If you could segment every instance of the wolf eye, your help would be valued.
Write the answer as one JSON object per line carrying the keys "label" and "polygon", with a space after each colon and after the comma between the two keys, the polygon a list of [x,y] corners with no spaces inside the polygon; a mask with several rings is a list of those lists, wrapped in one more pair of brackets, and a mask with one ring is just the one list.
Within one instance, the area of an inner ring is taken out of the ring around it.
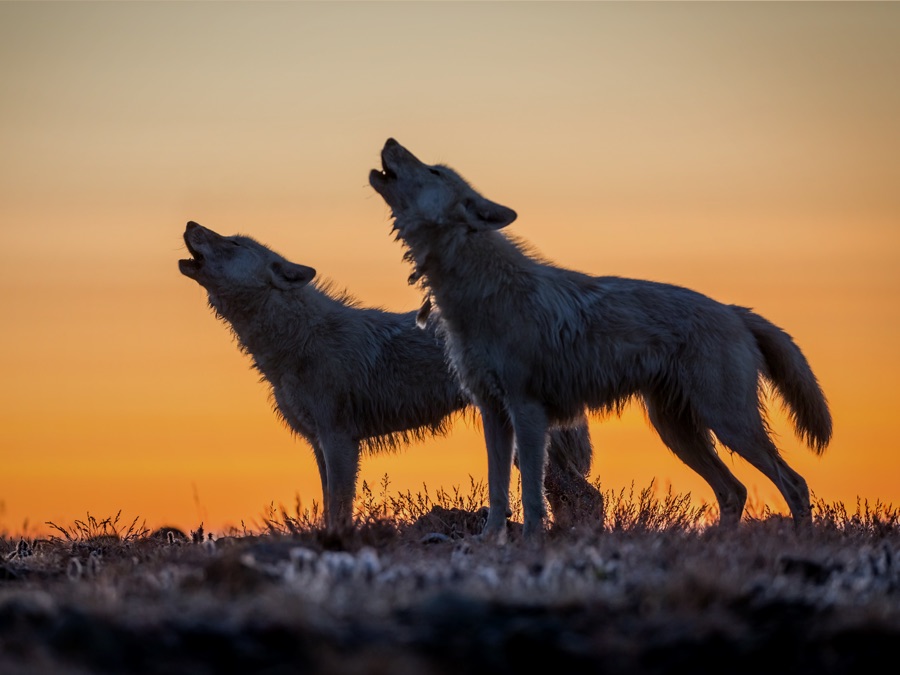
{"label": "wolf eye", "polygon": [[433,168],[430,168],[429,170],[431,174],[438,176],[440,176],[441,175],[439,171]]}

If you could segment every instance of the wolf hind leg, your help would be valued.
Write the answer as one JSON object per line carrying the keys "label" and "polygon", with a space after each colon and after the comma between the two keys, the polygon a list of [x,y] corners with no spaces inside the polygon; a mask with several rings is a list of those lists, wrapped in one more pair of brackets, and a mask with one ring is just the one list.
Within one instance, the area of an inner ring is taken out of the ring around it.
{"label": "wolf hind leg", "polygon": [[709,430],[699,427],[687,407],[681,407],[648,397],[647,404],[650,420],[665,444],[688,466],[696,472],[710,485],[718,502],[720,514],[719,524],[726,527],[733,527],[740,523],[747,496],[747,491],[744,485],[734,476],[717,454]]}
{"label": "wolf hind leg", "polygon": [[733,423],[716,424],[712,429],[721,443],[737,453],[766,476],[777,488],[784,498],[790,510],[794,523],[798,526],[809,526],[812,521],[809,489],[806,480],[786,463],[765,428],[757,410],[753,409],[754,423],[750,426],[749,421],[738,430]]}

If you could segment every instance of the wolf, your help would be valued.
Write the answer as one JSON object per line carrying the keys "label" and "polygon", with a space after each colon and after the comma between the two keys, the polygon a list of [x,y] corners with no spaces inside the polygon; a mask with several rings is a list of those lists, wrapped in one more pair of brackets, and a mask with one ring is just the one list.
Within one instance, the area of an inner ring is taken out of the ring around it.
{"label": "wolf", "polygon": [[826,398],[803,353],[787,333],[749,308],[721,303],[693,290],[664,283],[611,276],[594,276],[553,265],[518,240],[499,231],[517,218],[515,210],[484,198],[454,170],[443,164],[427,165],[391,137],[381,150],[381,168],[370,171],[369,183],[391,209],[392,231],[405,248],[404,259],[414,267],[409,282],[421,284],[434,306],[452,368],[481,413],[487,453],[490,511],[481,536],[504,540],[512,454],[515,443],[521,475],[524,537],[541,540],[546,514],[541,495],[547,429],[552,425],[564,423],[585,410],[590,414],[617,414],[632,400],[639,400],[663,442],[710,485],[718,502],[720,526],[735,526],[741,519],[748,492],[717,455],[716,442],[747,460],[779,488],[797,526],[812,522],[807,482],[783,460],[771,437],[765,412],[766,384],[781,398],[799,437],[819,456],[831,440],[832,420]]}
{"label": "wolf", "polygon": [[[449,432],[455,415],[472,411],[470,402],[449,369],[441,340],[434,329],[422,330],[416,327],[416,312],[396,313],[361,306],[347,293],[335,291],[330,283],[317,283],[315,268],[292,262],[247,235],[223,236],[190,220],[182,236],[191,258],[179,260],[180,273],[204,287],[213,312],[230,327],[241,349],[252,358],[252,365],[269,385],[276,410],[289,427],[312,447],[320,474],[326,528],[337,531],[350,525],[361,453],[398,449],[402,444]],[[580,511],[603,513],[602,494],[588,481],[592,452],[586,418],[582,416],[569,425],[552,430],[547,476],[548,500],[560,527],[574,527],[581,519]]]}

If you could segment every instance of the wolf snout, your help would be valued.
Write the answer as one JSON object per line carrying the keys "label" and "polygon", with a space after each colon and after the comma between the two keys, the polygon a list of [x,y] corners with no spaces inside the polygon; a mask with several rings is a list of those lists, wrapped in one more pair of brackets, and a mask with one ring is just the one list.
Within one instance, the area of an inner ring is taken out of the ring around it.
{"label": "wolf snout", "polygon": [[188,221],[184,234],[185,239],[191,238],[195,243],[208,242],[221,238],[221,235],[205,227],[194,221]]}
{"label": "wolf snout", "polygon": [[388,163],[393,162],[396,166],[396,162],[402,160],[405,156],[411,154],[402,145],[393,138],[388,138],[383,147],[381,154],[382,163],[385,171],[389,171]]}
{"label": "wolf snout", "polygon": [[381,169],[371,169],[369,176],[369,182],[372,187],[381,194],[385,194],[384,190],[387,188],[388,182],[393,181],[397,179],[397,174],[391,166],[391,151],[395,148],[400,148],[399,144],[392,139],[388,139],[380,154],[381,164]]}
{"label": "wolf snout", "polygon": [[199,224],[194,221],[188,221],[185,228],[184,235],[185,241],[192,237],[196,239],[199,235],[200,236],[205,233],[205,229]]}
{"label": "wolf snout", "polygon": [[[396,172],[397,168],[410,167],[418,167],[423,164],[412,152],[398,142],[393,138],[388,138],[381,152],[382,162],[386,172],[392,170]],[[391,166],[389,170],[388,166],[389,162]]]}
{"label": "wolf snout", "polygon": [[199,262],[203,260],[203,256],[197,247],[202,245],[208,238],[209,231],[194,221],[189,221],[186,226],[183,238],[188,251],[195,261]]}

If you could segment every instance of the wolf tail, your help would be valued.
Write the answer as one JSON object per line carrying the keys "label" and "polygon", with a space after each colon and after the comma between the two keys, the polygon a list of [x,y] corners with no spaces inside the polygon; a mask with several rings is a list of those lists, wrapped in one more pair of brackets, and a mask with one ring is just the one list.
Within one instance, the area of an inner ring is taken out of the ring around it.
{"label": "wolf tail", "polygon": [[780,328],[747,308],[735,307],[747,327],[753,335],[763,355],[767,369],[765,375],[773,385],[785,403],[787,411],[799,437],[817,454],[823,453],[832,436],[832,418],[826,398],[806,358],[790,336]]}

